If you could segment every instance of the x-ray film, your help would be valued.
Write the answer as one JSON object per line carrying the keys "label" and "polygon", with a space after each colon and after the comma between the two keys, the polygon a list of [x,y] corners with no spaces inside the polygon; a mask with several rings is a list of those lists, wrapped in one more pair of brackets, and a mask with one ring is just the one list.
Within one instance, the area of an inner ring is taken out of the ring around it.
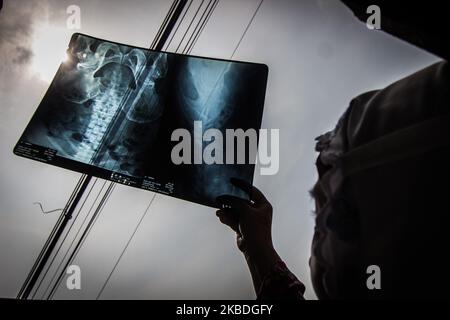
{"label": "x-ray film", "polygon": [[219,130],[225,139],[227,129],[260,130],[268,71],[264,64],[230,61],[154,51],[111,42],[75,33],[69,44],[67,61],[62,63],[43,99],[14,149],[15,154],[24,157],[131,186],[153,191],[205,205],[216,207],[215,198],[223,194],[244,195],[229,183],[230,177],[237,177],[253,183],[254,161],[243,163],[196,163],[192,153],[192,163],[175,164],[171,156],[173,149],[180,141],[173,141],[172,133],[179,128],[190,133],[192,145],[183,152],[192,151],[196,147],[204,148],[210,143],[195,135],[199,123],[203,132],[213,128]]}

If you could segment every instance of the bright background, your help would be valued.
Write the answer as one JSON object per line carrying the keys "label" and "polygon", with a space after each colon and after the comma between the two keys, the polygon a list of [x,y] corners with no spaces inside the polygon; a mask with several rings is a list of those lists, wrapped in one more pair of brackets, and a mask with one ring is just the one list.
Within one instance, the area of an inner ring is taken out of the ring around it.
{"label": "bright background", "polygon": [[[309,279],[308,260],[313,228],[313,203],[308,193],[316,178],[315,166],[314,138],[333,127],[354,96],[369,90],[380,88],[436,61],[435,57],[381,32],[369,30],[354,18],[349,10],[337,0],[265,0],[238,49],[233,59],[266,63],[270,69],[263,128],[280,128],[280,172],[274,176],[255,176],[255,185],[263,191],[274,206],[273,238],[277,249],[290,268],[307,286],[306,298],[315,298]],[[88,0],[19,0],[6,0],[0,18],[0,297],[15,297],[57,218],[58,213],[43,215],[34,203],[40,201],[47,210],[63,207],[79,178],[79,174],[14,156],[12,149],[44,94],[62,59],[72,31],[66,28],[66,8],[73,3],[81,7],[82,32],[98,37],[143,47],[149,47],[172,2],[165,0]],[[214,210],[159,194],[100,298],[147,299],[254,299],[250,276],[243,258],[236,248],[234,234],[218,222]],[[82,290],[70,291],[61,286],[56,298],[95,298],[151,198],[153,193],[118,185],[75,261],[82,269]],[[191,54],[229,59],[261,0],[221,0]],[[201,0],[194,0],[186,21],[200,4]],[[168,51],[175,51],[179,40],[176,36]]]}

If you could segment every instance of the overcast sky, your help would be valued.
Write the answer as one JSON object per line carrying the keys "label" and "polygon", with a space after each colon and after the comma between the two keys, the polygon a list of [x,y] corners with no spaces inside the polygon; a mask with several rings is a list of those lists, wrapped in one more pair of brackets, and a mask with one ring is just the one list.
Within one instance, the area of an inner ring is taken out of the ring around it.
{"label": "overcast sky", "polygon": [[[307,298],[315,298],[309,279],[308,259],[313,228],[312,203],[308,193],[316,178],[315,167],[314,138],[332,128],[353,97],[366,91],[381,88],[436,61],[435,57],[381,32],[367,30],[338,0],[265,0],[235,55],[234,59],[268,64],[270,71],[263,123],[263,128],[280,128],[280,172],[274,176],[255,176],[255,185],[263,191],[274,206],[273,236],[276,248],[294,273],[307,285]],[[64,206],[80,175],[76,173],[13,156],[12,149],[43,96],[63,56],[72,32],[66,28],[66,7],[73,3],[81,7],[81,32],[115,41],[145,47],[150,45],[171,3],[165,0],[88,0],[53,1],[5,0],[0,18],[0,297],[14,297],[19,289],[57,218],[57,214],[43,215],[33,202],[39,201],[49,210]],[[235,247],[234,235],[218,222],[213,209],[164,196],[158,195],[101,297],[106,298],[186,298],[190,299],[229,298],[254,298],[251,279],[243,258]],[[75,262],[82,268],[82,291],[69,291],[62,287],[56,298],[95,298],[153,193],[118,185]],[[260,0],[221,0],[192,53],[198,55],[226,58],[230,57]],[[200,1],[194,1],[187,17],[193,13]],[[176,48],[178,38],[174,38],[170,51]]]}

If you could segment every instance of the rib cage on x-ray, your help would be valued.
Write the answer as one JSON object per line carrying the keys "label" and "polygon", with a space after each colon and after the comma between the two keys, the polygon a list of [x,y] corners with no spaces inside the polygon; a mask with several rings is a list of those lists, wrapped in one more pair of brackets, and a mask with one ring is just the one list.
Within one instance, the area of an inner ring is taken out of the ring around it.
{"label": "rib cage on x-ray", "polygon": [[[193,133],[194,121],[201,121],[203,130],[214,128],[225,132],[227,128],[260,129],[267,75],[266,67],[259,64],[244,63],[158,52],[113,43],[79,34],[74,34],[68,50],[68,61],[62,64],[47,93],[20,140],[21,149],[14,149],[17,154],[30,157],[24,150],[30,145],[50,149],[55,155],[49,162],[46,150],[40,160],[36,155],[32,158],[109,179],[120,175],[117,181],[209,205],[213,205],[216,196],[226,193],[242,195],[229,184],[229,177],[239,177],[252,182],[254,165],[174,165],[171,160],[171,148],[177,143],[170,140],[174,129],[183,128]],[[200,136],[196,142],[205,145]]]}

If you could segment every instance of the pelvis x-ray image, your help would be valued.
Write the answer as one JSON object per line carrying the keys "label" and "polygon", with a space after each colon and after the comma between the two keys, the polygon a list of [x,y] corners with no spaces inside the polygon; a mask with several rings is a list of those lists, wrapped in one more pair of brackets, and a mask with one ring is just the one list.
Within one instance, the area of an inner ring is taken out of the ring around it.
{"label": "pelvis x-ray image", "polygon": [[224,133],[226,129],[260,129],[267,78],[267,66],[260,64],[229,61],[153,51],[110,42],[75,33],[70,42],[67,61],[62,63],[52,83],[14,150],[17,155],[88,174],[210,206],[215,206],[215,198],[222,194],[242,195],[229,184],[230,177],[237,177],[253,182],[254,164],[173,164],[171,157],[172,148],[178,143],[171,140],[172,131],[180,128],[188,130],[194,138],[194,121],[201,121],[203,131],[214,128]]}

